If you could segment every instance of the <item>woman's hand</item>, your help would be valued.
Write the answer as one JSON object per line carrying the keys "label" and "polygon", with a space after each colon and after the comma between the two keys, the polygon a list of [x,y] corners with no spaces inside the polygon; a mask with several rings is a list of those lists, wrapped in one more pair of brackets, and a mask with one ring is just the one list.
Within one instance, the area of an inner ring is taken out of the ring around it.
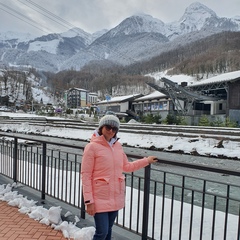
{"label": "woman's hand", "polygon": [[149,164],[151,164],[157,162],[158,160],[156,156],[148,156],[148,159],[147,157]]}
{"label": "woman's hand", "polygon": [[94,216],[95,214],[95,204],[93,203],[89,204],[87,204],[86,207],[86,211],[89,215]]}

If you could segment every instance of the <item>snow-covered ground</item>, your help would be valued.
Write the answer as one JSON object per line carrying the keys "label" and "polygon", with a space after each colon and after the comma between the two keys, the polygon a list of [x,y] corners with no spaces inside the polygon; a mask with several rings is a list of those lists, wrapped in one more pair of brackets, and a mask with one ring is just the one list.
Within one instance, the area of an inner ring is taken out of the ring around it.
{"label": "snow-covered ground", "polygon": [[[179,136],[171,136],[163,135],[139,134],[135,134],[132,130],[132,134],[126,133],[121,132],[121,127],[118,135],[120,143],[125,143],[129,146],[134,146],[144,148],[148,148],[154,146],[155,148],[164,149],[167,151],[182,151],[187,154],[193,152],[197,152],[201,155],[210,156],[224,156],[227,158],[236,158],[240,159],[240,142],[235,140],[235,137],[231,136],[230,129],[229,132],[228,138],[233,138],[230,140],[223,141],[224,148],[216,148],[220,140],[212,138],[206,138],[200,135],[198,138],[194,138]],[[40,133],[43,135],[56,136],[68,138],[85,140],[89,140],[94,131],[91,130],[78,130],[80,134],[76,134],[76,129],[64,128],[60,128],[42,127],[30,125],[26,123],[20,124],[22,125],[16,124],[0,124],[0,130],[4,131],[9,130],[20,132],[33,132]],[[34,117],[43,117],[32,114],[23,114],[4,112],[0,112],[0,116],[7,116]],[[127,124],[139,124],[130,122]],[[171,149],[168,148],[171,146]]]}

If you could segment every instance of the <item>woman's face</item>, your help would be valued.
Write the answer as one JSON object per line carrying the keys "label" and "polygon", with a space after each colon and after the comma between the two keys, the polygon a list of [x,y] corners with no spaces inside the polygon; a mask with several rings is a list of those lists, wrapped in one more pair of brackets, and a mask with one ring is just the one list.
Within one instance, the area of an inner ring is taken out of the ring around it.
{"label": "woman's face", "polygon": [[104,125],[102,129],[102,133],[106,140],[109,141],[114,137],[118,130],[118,128],[110,125]]}

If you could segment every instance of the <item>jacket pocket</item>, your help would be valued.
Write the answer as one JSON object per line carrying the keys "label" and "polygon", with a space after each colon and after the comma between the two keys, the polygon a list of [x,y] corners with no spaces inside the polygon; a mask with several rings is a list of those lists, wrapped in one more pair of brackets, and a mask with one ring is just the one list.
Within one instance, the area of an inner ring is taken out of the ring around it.
{"label": "jacket pocket", "polygon": [[123,176],[119,177],[120,193],[121,193],[125,192],[125,176]]}
{"label": "jacket pocket", "polygon": [[110,189],[109,188],[109,179],[107,178],[97,178],[95,179],[94,180],[93,189],[95,198],[98,199],[108,200],[109,198]]}

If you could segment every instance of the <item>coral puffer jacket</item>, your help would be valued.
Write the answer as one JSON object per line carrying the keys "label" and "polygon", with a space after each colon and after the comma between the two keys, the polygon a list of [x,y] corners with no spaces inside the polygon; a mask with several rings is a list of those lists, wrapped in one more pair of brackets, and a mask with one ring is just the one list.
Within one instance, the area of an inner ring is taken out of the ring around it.
{"label": "coral puffer jacket", "polygon": [[132,172],[148,165],[149,164],[147,158],[140,159],[132,162],[129,162],[126,155],[123,150],[122,146],[117,140],[111,147],[106,140],[103,135],[99,136],[93,135],[90,142],[85,147],[83,156],[82,161],[81,171],[82,181],[84,200],[86,204],[94,203],[96,212],[108,212],[118,210],[124,207],[125,199],[125,178],[122,172]]}

